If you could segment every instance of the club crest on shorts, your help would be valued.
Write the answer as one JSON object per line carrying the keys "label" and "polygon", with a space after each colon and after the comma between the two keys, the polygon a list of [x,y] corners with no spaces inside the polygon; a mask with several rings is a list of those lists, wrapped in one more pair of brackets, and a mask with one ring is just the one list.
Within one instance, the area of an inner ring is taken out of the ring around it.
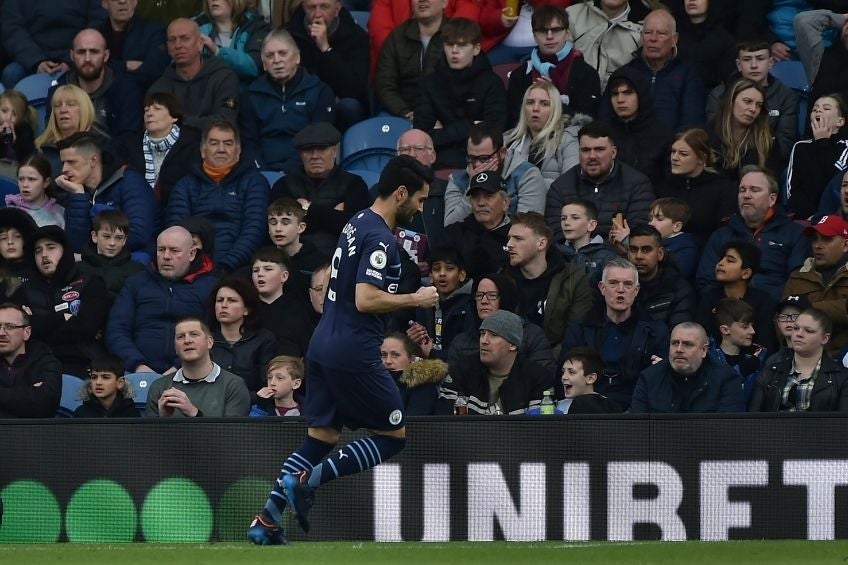
{"label": "club crest on shorts", "polygon": [[369,261],[372,267],[376,269],[382,269],[386,266],[387,260],[387,256],[385,252],[380,250],[375,250],[370,256]]}
{"label": "club crest on shorts", "polygon": [[402,412],[399,410],[394,410],[389,416],[389,421],[391,425],[397,425],[401,422],[403,415],[402,417]]}

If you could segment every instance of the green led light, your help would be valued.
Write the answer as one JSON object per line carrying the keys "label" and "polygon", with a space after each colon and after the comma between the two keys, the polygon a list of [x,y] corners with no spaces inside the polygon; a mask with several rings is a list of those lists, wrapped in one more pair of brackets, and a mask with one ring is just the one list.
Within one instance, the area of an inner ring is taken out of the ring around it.
{"label": "green led light", "polygon": [[3,524],[0,528],[0,543],[54,543],[58,541],[62,523],[61,510],[57,499],[47,487],[37,481],[20,480],[8,484],[0,493],[4,506]]}
{"label": "green led light", "polygon": [[134,542],[137,526],[137,514],[135,505],[128,491],[114,481],[105,479],[87,482],[74,493],[69,502],[66,511],[66,531],[69,541],[79,543],[106,542]]}
{"label": "green led light", "polygon": [[141,516],[142,531],[146,542],[176,542],[195,543],[208,541],[212,532],[213,520],[211,505],[205,492],[193,481],[183,478],[170,478],[160,482],[149,491],[142,507]]}
{"label": "green led light", "polygon": [[232,484],[222,496],[218,505],[216,516],[217,533],[220,541],[243,541],[249,524],[258,511],[262,509],[269,494],[272,486],[268,480],[250,479],[242,479]]}

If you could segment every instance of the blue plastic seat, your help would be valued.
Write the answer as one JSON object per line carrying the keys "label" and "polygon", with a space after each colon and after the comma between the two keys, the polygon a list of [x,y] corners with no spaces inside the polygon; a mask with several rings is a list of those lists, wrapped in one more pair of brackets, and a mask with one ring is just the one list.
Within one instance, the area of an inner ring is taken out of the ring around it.
{"label": "blue plastic seat", "polygon": [[361,177],[369,189],[370,192],[375,186],[379,180],[380,175],[381,171],[366,170],[360,169],[355,169],[346,171]]}
{"label": "blue plastic seat", "polygon": [[261,172],[268,182],[271,187],[281,178],[285,176],[285,173],[279,171],[275,171],[263,170]]}
{"label": "blue plastic seat", "polygon": [[161,374],[145,372],[143,373],[131,373],[125,374],[125,379],[131,384],[134,395],[133,400],[137,409],[143,417],[146,410],[146,406],[149,388],[153,382],[161,377]]}
{"label": "blue plastic seat", "polygon": [[350,13],[353,18],[360,27],[366,31],[368,31],[368,23],[370,16],[370,11],[350,11]]}
{"label": "blue plastic seat", "polygon": [[806,133],[809,120],[809,95],[811,86],[808,78],[806,75],[803,65],[800,61],[778,61],[774,65],[770,73],[786,86],[794,90],[799,95],[798,126],[799,138],[804,138]]}
{"label": "blue plastic seat", "polygon": [[73,375],[67,374],[62,374],[62,392],[59,405],[56,416],[60,418],[68,418],[73,417],[75,411],[82,403],[79,397],[79,392],[85,381]]}
{"label": "blue plastic seat", "polygon": [[36,73],[25,77],[18,82],[15,86],[15,90],[20,91],[27,99],[32,104],[41,101],[45,101],[48,95],[48,92],[54,81],[59,75],[55,76],[47,73]]}
{"label": "blue plastic seat", "polygon": [[405,119],[396,117],[374,117],[355,124],[346,131],[342,139],[341,154],[341,165],[344,170],[366,170],[380,172],[388,161],[396,155],[397,142],[401,135],[412,127],[411,122]]}

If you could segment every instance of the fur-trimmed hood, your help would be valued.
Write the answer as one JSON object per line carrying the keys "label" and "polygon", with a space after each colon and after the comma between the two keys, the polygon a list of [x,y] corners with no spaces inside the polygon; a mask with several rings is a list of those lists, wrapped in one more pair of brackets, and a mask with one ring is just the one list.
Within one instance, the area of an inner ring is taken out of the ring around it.
{"label": "fur-trimmed hood", "polygon": [[448,366],[446,362],[436,359],[421,359],[410,364],[403,372],[398,381],[411,389],[428,384],[439,384],[447,374],[448,370]]}

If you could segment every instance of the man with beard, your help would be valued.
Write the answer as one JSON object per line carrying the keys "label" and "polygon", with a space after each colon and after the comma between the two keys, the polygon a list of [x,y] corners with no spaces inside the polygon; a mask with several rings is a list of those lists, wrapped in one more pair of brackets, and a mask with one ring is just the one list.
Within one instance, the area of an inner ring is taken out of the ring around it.
{"label": "man with beard", "polygon": [[745,412],[742,379],[734,370],[708,353],[709,346],[706,333],[702,326],[693,322],[685,322],[675,326],[671,333],[668,359],[660,361],[642,372],[637,383],[630,406],[630,412],[637,413],[661,412],[666,413]]}
{"label": "man with beard", "polygon": [[[110,59],[110,53],[103,35],[95,29],[84,29],[75,36],[70,52],[73,68],[57,79],[48,94],[48,98],[52,98],[53,93],[59,86],[68,84],[78,86],[88,94],[95,109],[95,120],[110,137],[118,142],[142,128],[143,98],[134,81],[128,79],[126,73],[107,64]],[[47,108],[52,108],[52,104],[48,101]]]}
{"label": "man with beard", "polygon": [[[310,343],[307,359],[310,384],[304,405],[309,433],[301,447],[287,458],[263,510],[256,516],[247,533],[248,540],[260,545],[279,545],[287,543],[281,524],[284,510],[288,505],[304,532],[310,529],[308,516],[318,486],[338,478],[367,470],[399,453],[405,445],[405,426],[402,400],[396,384],[381,360],[380,349],[386,327],[384,314],[403,308],[415,307],[430,308],[439,300],[435,287],[422,287],[410,294],[396,294],[400,270],[400,257],[392,230],[398,225],[408,225],[415,213],[420,212],[429,190],[431,171],[409,156],[398,156],[386,165],[377,184],[377,198],[372,206],[357,213],[343,229],[332,262],[323,314]],[[352,442],[336,450],[343,427],[370,429],[374,434]]]}

